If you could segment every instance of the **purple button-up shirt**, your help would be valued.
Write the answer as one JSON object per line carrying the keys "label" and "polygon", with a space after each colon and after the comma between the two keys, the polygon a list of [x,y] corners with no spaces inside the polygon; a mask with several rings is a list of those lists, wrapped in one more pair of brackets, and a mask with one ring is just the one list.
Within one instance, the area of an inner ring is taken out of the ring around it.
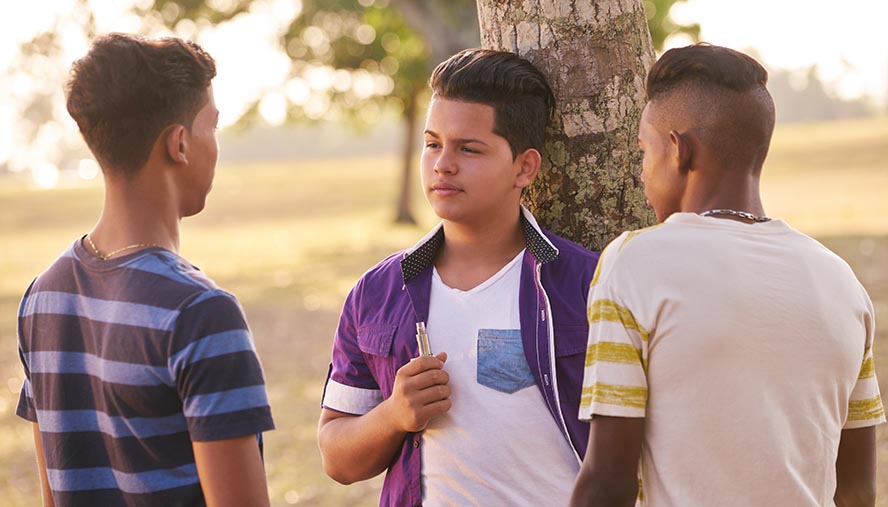
{"label": "purple button-up shirt", "polygon": [[[358,415],[366,413],[391,395],[397,370],[418,355],[415,333],[416,323],[428,321],[433,260],[445,237],[440,224],[412,248],[386,258],[363,276],[347,297],[335,337],[331,363],[322,404],[327,409]],[[589,425],[578,420],[588,329],[586,314],[587,293],[599,255],[541,229],[528,211],[522,207],[522,221],[527,246],[522,263],[518,298],[522,340],[527,361],[553,419],[580,462],[585,454]],[[382,506],[418,506],[422,504],[421,473],[422,432],[407,434],[401,451],[388,467],[380,500]]]}

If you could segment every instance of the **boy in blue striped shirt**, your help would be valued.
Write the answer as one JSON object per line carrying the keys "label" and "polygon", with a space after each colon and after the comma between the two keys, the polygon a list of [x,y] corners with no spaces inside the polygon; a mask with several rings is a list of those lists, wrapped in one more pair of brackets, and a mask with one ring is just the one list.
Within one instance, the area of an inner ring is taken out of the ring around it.
{"label": "boy in blue striped shirt", "polygon": [[150,40],[122,34],[112,34],[96,39],[87,55],[74,63],[67,89],[67,108],[103,170],[106,191],[103,211],[94,229],[73,243],[26,291],[19,311],[19,351],[26,376],[16,414],[33,423],[44,505],[87,506],[157,505],[268,506],[268,494],[257,434],[274,429],[263,374],[242,309],[234,296],[220,289],[198,269],[178,255],[180,219],[201,212],[212,183],[218,150],[215,133],[218,116],[211,83],[216,71],[213,59],[196,44],[174,38]]}

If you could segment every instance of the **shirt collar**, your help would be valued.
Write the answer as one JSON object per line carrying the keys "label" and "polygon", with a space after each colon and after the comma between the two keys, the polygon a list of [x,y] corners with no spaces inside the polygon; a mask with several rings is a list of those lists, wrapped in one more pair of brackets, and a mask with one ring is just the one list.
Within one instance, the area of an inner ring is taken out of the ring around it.
{"label": "shirt collar", "polygon": [[[412,247],[406,251],[400,263],[405,283],[414,278],[427,268],[431,267],[439,249],[444,244],[444,235],[443,222],[439,222],[436,226]],[[521,224],[524,231],[527,250],[541,263],[546,263],[556,259],[559,253],[557,249],[545,235],[533,216],[527,208],[521,205]]]}

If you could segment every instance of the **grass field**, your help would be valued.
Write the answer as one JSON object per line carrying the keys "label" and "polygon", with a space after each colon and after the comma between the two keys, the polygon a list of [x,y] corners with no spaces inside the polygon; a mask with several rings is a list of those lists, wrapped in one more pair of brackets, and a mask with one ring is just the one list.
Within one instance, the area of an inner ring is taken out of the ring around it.
{"label": "grass field", "polygon": [[[323,476],[315,438],[319,402],[337,316],[345,294],[360,274],[382,257],[417,240],[434,221],[426,211],[419,227],[391,225],[398,163],[390,158],[334,160],[286,165],[221,167],[205,213],[183,222],[182,254],[240,297],[249,318],[266,371],[277,429],[266,436],[266,462],[273,505],[338,506],[375,505],[380,479],[344,488]],[[779,127],[765,172],[764,195],[767,213],[784,219],[818,238],[848,260],[874,300],[879,323],[876,358],[883,393],[888,393],[888,177],[888,119]],[[0,179],[0,226],[6,241],[0,252],[0,351],[0,381],[7,383],[0,395],[0,504],[11,507],[37,505],[38,492],[29,425],[13,416],[22,376],[16,350],[15,316],[19,298],[29,281],[76,238],[90,229],[99,213],[102,191],[99,185],[40,191],[12,177]],[[880,506],[888,507],[888,427],[879,428]],[[418,198],[416,209],[425,209]]]}

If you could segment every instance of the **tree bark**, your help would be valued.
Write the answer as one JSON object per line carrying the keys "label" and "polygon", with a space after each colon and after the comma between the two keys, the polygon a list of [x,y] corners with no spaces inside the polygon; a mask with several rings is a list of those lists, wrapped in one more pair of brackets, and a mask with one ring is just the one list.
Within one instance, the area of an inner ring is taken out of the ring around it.
{"label": "tree bark", "polygon": [[413,172],[412,167],[414,152],[418,108],[417,101],[418,90],[414,90],[414,92],[406,102],[403,113],[404,125],[404,143],[402,155],[402,170],[401,187],[399,191],[395,221],[397,223],[415,224],[416,221],[411,211],[410,203],[412,193],[411,176]]}
{"label": "tree bark", "polygon": [[600,250],[620,232],[653,224],[656,218],[646,204],[639,178],[641,156],[637,147],[637,129],[644,103],[644,79],[653,61],[652,43],[641,0],[478,0],[482,47],[516,52],[533,63],[547,76],[556,98],[556,108],[548,129],[542,169],[534,184],[525,191],[525,202],[545,228],[594,250]]}

